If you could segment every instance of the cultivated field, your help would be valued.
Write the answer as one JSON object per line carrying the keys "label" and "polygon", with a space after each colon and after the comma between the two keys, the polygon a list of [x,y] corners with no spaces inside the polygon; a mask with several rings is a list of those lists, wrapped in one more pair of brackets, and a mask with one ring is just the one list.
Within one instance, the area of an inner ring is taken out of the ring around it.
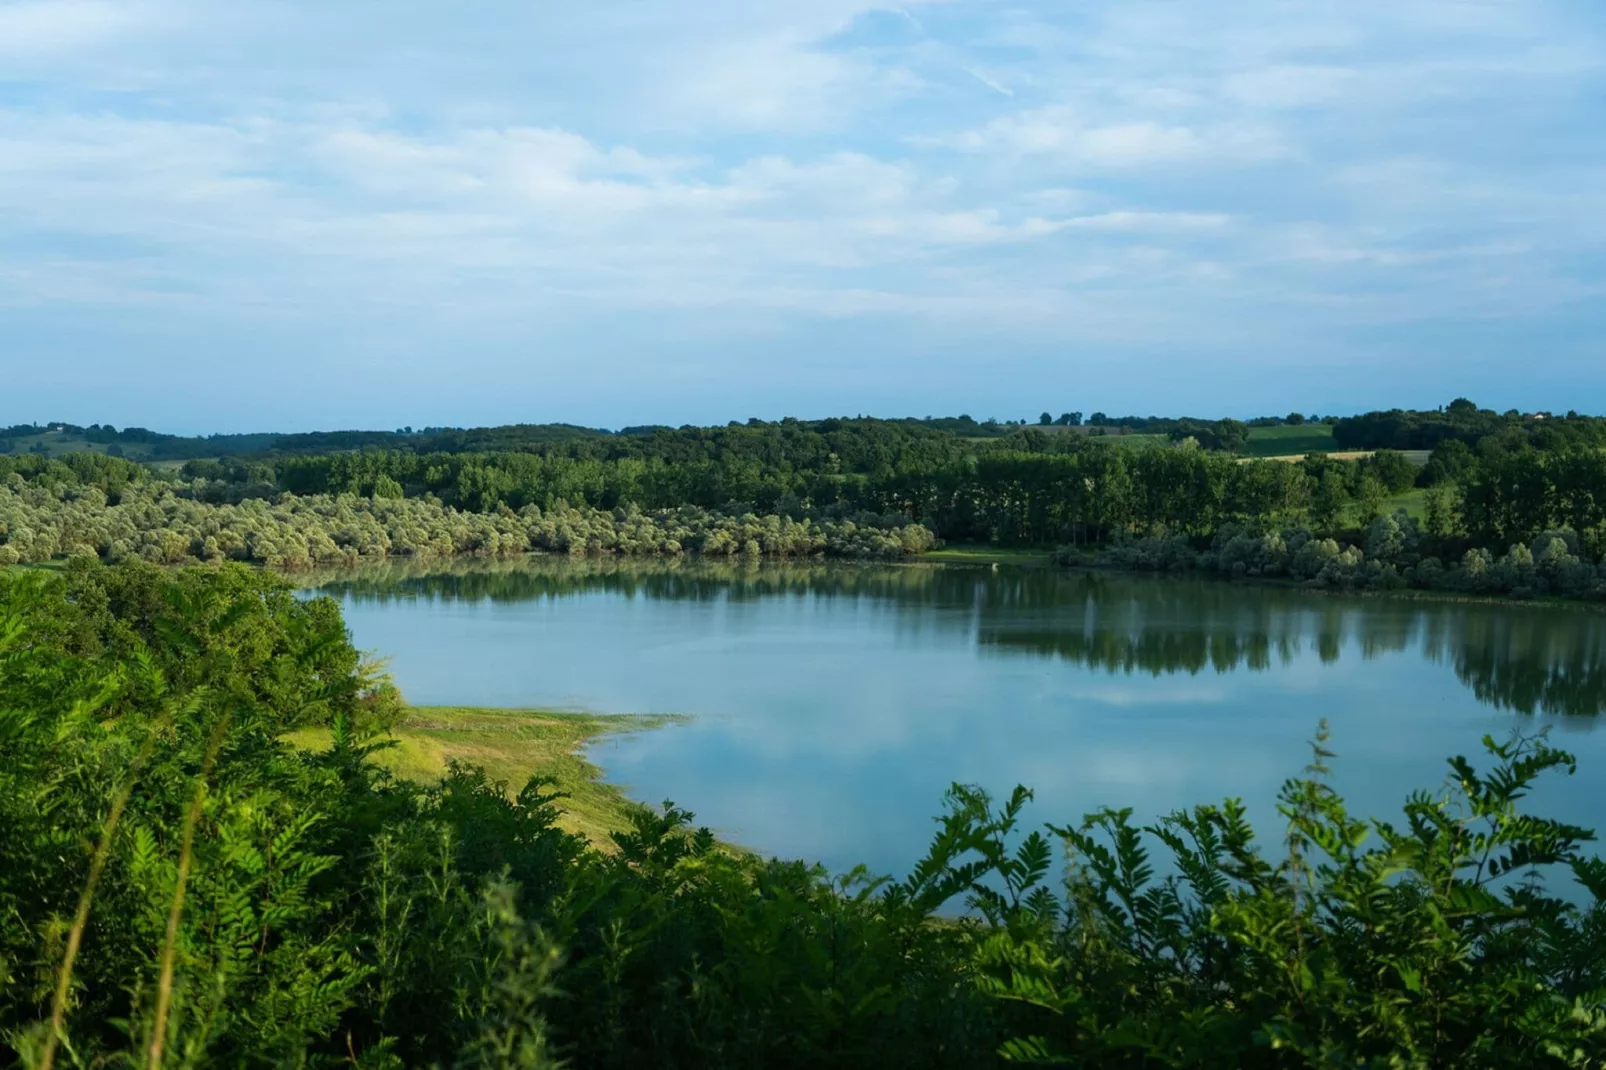
{"label": "cultivated field", "polygon": [[1296,426],[1290,425],[1251,428],[1245,453],[1250,457],[1277,458],[1288,456],[1302,457],[1313,452],[1333,453],[1336,449],[1331,426],[1324,424],[1305,424]]}

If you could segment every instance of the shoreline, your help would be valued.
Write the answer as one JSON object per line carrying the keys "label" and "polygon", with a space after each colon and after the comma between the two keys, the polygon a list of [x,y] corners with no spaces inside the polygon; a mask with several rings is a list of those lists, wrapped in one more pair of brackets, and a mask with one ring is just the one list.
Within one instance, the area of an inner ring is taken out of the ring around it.
{"label": "shoreline", "polygon": [[[1329,597],[1387,598],[1475,605],[1506,605],[1536,607],[1572,607],[1595,612],[1606,612],[1606,602],[1562,595],[1519,596],[1512,594],[1462,592],[1414,587],[1381,588],[1310,586],[1303,581],[1274,577],[1238,577],[1197,569],[1166,571],[1090,563],[1064,564],[1055,559],[1056,549],[995,547],[979,544],[961,544],[897,558],[768,555],[759,557],[713,556],[691,553],[672,555],[637,555],[612,553],[573,555],[537,550],[515,555],[462,554],[431,556],[395,555],[365,560],[352,565],[290,570],[253,562],[238,562],[248,567],[273,572],[303,590],[317,589],[330,573],[358,572],[363,568],[402,564],[445,567],[462,562],[577,561],[628,561],[645,564],[682,564],[693,561],[720,564],[795,566],[811,565],[906,567],[917,565],[1041,569],[1069,573],[1167,579],[1193,579],[1222,585],[1283,590]],[[0,572],[59,571],[67,567],[67,558],[0,566]],[[170,568],[208,567],[215,562],[191,562],[157,567]],[[634,715],[596,715],[600,717]]]}
{"label": "shoreline", "polygon": [[[422,784],[436,783],[453,759],[481,767],[492,781],[504,783],[509,794],[516,794],[533,775],[554,777],[555,789],[569,795],[556,804],[560,812],[559,827],[584,836],[599,850],[612,850],[611,833],[629,828],[629,812],[645,805],[629,795],[629,785],[611,782],[585,752],[590,745],[608,736],[651,730],[688,722],[685,715],[598,714],[537,708],[503,708],[456,706],[410,706],[386,734],[393,744],[375,753],[372,760],[398,777]],[[306,728],[289,733],[282,739],[308,751],[326,749],[332,740],[329,728]]]}
{"label": "shoreline", "polygon": [[1606,612],[1606,603],[1558,595],[1520,597],[1506,594],[1484,594],[1412,587],[1381,588],[1310,586],[1303,581],[1273,577],[1234,577],[1201,570],[1169,571],[1128,568],[1117,565],[1080,564],[1072,565],[1054,563],[1054,567],[1062,572],[1129,577],[1148,577],[1158,580],[1192,579],[1225,586],[1282,590],[1324,597],[1379,598],[1412,601],[1428,601],[1454,604],[1554,608],[1566,607],[1591,612]]}

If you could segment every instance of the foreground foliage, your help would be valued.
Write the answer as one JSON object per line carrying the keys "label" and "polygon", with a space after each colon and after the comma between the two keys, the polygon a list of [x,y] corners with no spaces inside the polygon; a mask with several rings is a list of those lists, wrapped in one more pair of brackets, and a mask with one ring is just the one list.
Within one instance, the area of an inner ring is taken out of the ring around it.
{"label": "foreground foliage", "polygon": [[[0,1056],[24,1065],[280,1065],[598,1067],[983,1066],[1024,1059],[1090,1067],[1593,1066],[1606,1056],[1606,864],[1580,853],[1589,832],[1518,811],[1532,782],[1573,762],[1540,739],[1490,743],[1491,772],[1456,758],[1443,791],[1411,796],[1399,825],[1356,820],[1326,785],[1326,753],[1282,791],[1285,843],[1263,856],[1237,802],[1198,808],[1139,829],[1128,812],[1100,812],[1075,825],[1027,831],[1023,789],[998,806],[977,789],[955,787],[928,856],[905,881],[829,877],[815,866],[732,855],[680,810],[639,811],[605,851],[555,826],[563,799],[537,778],[514,793],[465,766],[424,788],[391,779],[372,759],[398,700],[352,651],[333,602],[296,599],[273,577],[234,566],[176,572],[79,562],[59,576],[0,574]],[[299,751],[282,737],[318,725],[332,734],[328,751]],[[963,899],[973,908],[961,918],[938,913]],[[1055,844],[1065,851],[1064,879],[1055,878]]]}

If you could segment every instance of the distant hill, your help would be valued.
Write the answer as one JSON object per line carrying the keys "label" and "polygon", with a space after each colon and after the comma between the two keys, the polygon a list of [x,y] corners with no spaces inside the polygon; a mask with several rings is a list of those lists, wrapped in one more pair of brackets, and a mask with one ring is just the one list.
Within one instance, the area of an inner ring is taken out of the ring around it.
{"label": "distant hill", "polygon": [[233,458],[334,454],[375,449],[435,453],[545,452],[592,442],[607,452],[630,452],[629,443],[682,432],[714,433],[724,428],[771,429],[803,428],[826,434],[843,427],[901,429],[978,441],[1009,438],[1027,431],[1108,438],[1114,444],[1136,447],[1192,438],[1202,446],[1257,457],[1294,457],[1316,452],[1365,452],[1382,448],[1423,453],[1450,439],[1474,447],[1489,438],[1506,447],[1527,443],[1547,450],[1571,443],[1606,444],[1606,419],[1578,414],[1496,412],[1459,399],[1436,410],[1381,410],[1348,417],[1269,416],[1248,420],[1178,417],[1065,413],[1053,418],[1046,410],[1037,421],[976,419],[969,415],[890,418],[846,417],[819,420],[735,421],[707,428],[642,425],[613,430],[558,423],[466,428],[443,427],[179,436],[143,428],[49,422],[0,428],[0,455],[34,454],[53,457],[92,451],[152,464]]}
{"label": "distant hill", "polygon": [[58,421],[41,424],[22,424],[0,429],[0,454],[36,454],[54,457],[83,452],[94,452],[141,461],[177,460],[266,451],[282,436],[270,433],[232,434],[188,437],[165,434],[138,427],[118,429],[110,425],[94,424],[86,427]]}
{"label": "distant hill", "polygon": [[266,432],[199,436],[178,436],[136,427],[125,428],[96,424],[85,427],[63,422],[0,427],[0,455],[34,454],[55,457],[90,451],[145,462],[180,461],[276,453],[337,453],[368,448],[413,449],[423,452],[474,452],[508,450],[577,439],[611,436],[612,432],[569,425],[519,425],[476,429],[432,428],[389,431],[351,430],[299,433]]}

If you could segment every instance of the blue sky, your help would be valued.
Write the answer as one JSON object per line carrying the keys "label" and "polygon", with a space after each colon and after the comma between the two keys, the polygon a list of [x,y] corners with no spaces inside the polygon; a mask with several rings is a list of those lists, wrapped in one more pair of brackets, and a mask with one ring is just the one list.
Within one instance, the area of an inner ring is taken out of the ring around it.
{"label": "blue sky", "polygon": [[1439,404],[1464,393],[1487,405],[1606,411],[1606,13],[1601,0],[1110,0],[877,4],[852,0],[438,4],[402,0],[0,0],[0,422],[54,418],[192,431],[563,420],[603,426],[843,413],[1033,417],[1042,409],[1251,414]]}

